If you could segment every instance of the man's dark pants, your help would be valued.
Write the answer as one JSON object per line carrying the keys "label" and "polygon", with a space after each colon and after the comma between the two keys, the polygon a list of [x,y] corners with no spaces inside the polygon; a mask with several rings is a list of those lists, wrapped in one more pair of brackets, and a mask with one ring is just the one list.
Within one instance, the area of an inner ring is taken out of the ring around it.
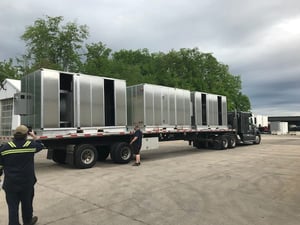
{"label": "man's dark pants", "polygon": [[31,221],[33,214],[33,205],[32,207],[34,192],[34,187],[31,187],[24,189],[21,191],[16,192],[8,191],[6,189],[6,200],[8,205],[9,215],[9,225],[19,225],[19,213],[18,215],[19,209],[19,205],[21,201],[22,218],[24,223],[28,223]]}

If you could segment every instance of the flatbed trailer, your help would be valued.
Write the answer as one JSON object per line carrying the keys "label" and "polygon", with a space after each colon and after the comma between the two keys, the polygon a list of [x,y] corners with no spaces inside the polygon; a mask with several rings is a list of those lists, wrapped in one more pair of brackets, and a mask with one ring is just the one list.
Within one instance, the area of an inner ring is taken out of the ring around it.
{"label": "flatbed trailer", "polygon": [[[98,132],[97,133],[87,134],[82,133],[65,135],[47,136],[40,136],[40,138],[48,150],[47,158],[62,164],[66,163],[78,168],[90,168],[94,166],[97,161],[104,161],[110,155],[113,162],[122,164],[130,162],[133,156],[132,149],[129,143],[134,132],[108,133]],[[220,130],[188,130],[166,131],[143,131],[143,146],[142,151],[150,150],[159,148],[159,142],[182,140],[187,142],[197,148],[211,148],[219,150],[230,148],[234,148],[241,142],[234,129],[224,129]]]}
{"label": "flatbed trailer", "polygon": [[[62,164],[66,163],[77,168],[83,169],[92,167],[99,161],[104,161],[110,155],[113,162],[122,164],[130,162],[133,156],[132,149],[129,143],[134,133],[129,131],[127,132],[115,132],[106,133],[102,132],[92,133],[75,133],[63,135],[38,136],[47,149],[47,158],[57,163]],[[167,131],[143,131],[143,146],[142,151],[150,150],[159,148],[159,142],[182,140],[199,149],[206,148],[210,148],[218,150],[225,150],[229,148],[235,148],[239,144],[245,143],[237,133],[235,129],[195,130],[187,130]],[[253,140],[249,142],[256,144],[260,144],[260,136],[258,133]],[[6,142],[12,139],[12,137],[1,137],[1,142]]]}
{"label": "flatbed trailer", "polygon": [[[115,163],[128,163],[132,158],[132,150],[129,144],[133,134],[131,129],[138,124],[143,133],[143,139],[142,150],[159,149],[159,142],[178,140],[183,140],[197,148],[207,148],[220,149],[235,148],[238,143],[250,143],[259,144],[261,138],[259,132],[250,120],[253,116],[249,112],[227,112],[227,101],[226,96],[201,92],[193,92],[181,89],[150,84],[140,84],[127,87],[125,80],[68,72],[45,69],[40,69],[21,78],[21,92],[14,94],[14,113],[21,116],[21,123],[33,129],[43,142],[48,151],[47,158],[59,163],[67,163],[78,168],[92,168],[97,161],[105,160],[109,155]],[[5,142],[13,137],[0,137],[0,142]]]}

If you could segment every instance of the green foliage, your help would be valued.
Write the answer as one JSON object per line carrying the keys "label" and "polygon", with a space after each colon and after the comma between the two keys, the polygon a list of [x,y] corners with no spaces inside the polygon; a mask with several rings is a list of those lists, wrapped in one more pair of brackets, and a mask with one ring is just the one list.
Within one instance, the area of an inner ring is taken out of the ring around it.
{"label": "green foliage", "polygon": [[233,102],[233,108],[231,109],[236,109],[238,111],[249,111],[251,108],[251,106],[249,98],[245,95],[244,95],[240,92],[236,94],[237,95],[232,96]]}
{"label": "green foliage", "polygon": [[0,62],[0,80],[3,80],[7,78],[18,79],[18,77],[17,68],[13,65],[13,61],[14,60],[10,59],[7,61]]}
{"label": "green foliage", "polygon": [[10,59],[7,61],[0,62],[0,91],[3,87],[3,81],[7,78],[15,79],[19,79],[20,77],[18,72],[18,68],[17,67],[13,65],[13,61],[14,60]]}
{"label": "green foliage", "polygon": [[82,49],[82,43],[88,38],[88,27],[85,25],[78,25],[74,22],[70,22],[65,25],[61,25],[63,18],[62,16],[56,17],[52,17],[46,16],[46,19],[37,19],[32,26],[27,27],[24,34],[20,38],[26,42],[27,49],[27,53],[24,57],[33,69],[44,67],[49,68],[56,69],[77,71],[81,64],[79,50]]}
{"label": "green foliage", "polygon": [[[192,49],[181,49],[178,51],[173,50],[167,53],[156,53],[150,54],[147,49],[132,51],[134,50],[121,50],[118,52],[113,53],[112,62],[113,67],[111,71],[114,71],[113,74],[119,74],[121,79],[126,79],[128,84],[146,83],[150,83],[202,92],[213,93],[227,96],[228,106],[228,110],[233,110],[239,107],[246,111],[250,109],[250,102],[240,94],[241,88],[241,81],[240,76],[235,76],[230,74],[228,66],[218,62],[216,58],[212,56],[212,54],[200,52],[197,48]],[[245,99],[244,106],[240,106]]]}
{"label": "green foliage", "polygon": [[85,72],[83,73],[98,75],[110,73],[110,63],[111,63],[109,58],[112,51],[111,49],[105,47],[107,46],[100,42],[99,43],[95,43],[89,44],[86,45],[87,53],[85,53],[86,60],[85,61],[82,66],[81,71]]}
{"label": "green foliage", "polygon": [[125,79],[128,85],[131,85],[139,83],[153,83],[152,77],[153,77],[151,65],[152,63],[152,58],[150,54],[147,49],[132,51],[134,50],[124,50],[124,49],[112,54],[112,67],[113,74],[119,74],[119,78]]}
{"label": "green foliage", "polygon": [[210,53],[201,53],[198,48],[189,49],[183,48],[178,51],[172,50],[167,53],[160,52],[156,53],[149,53],[148,49],[128,50],[123,49],[114,53],[101,42],[83,45],[88,36],[88,27],[85,25],[77,25],[77,23],[73,22],[62,25],[63,17],[52,17],[46,16],[46,19],[37,19],[32,26],[27,27],[24,33],[20,38],[26,42],[27,51],[22,57],[17,59],[18,67],[14,68],[12,60],[0,64],[1,80],[6,76],[15,76],[27,73],[42,67],[51,69],[55,69],[123,79],[127,81],[127,86],[142,83],[149,83],[185,89],[202,92],[213,93],[226,96],[227,100],[228,110],[236,110],[249,111],[251,108],[249,98],[241,93],[241,79],[239,75],[234,75],[229,72],[229,67],[221,63]]}

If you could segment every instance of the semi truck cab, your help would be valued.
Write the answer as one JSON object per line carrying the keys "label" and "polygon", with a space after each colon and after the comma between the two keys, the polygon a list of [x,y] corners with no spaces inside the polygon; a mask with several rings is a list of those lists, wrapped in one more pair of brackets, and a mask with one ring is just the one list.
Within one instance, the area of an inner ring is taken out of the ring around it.
{"label": "semi truck cab", "polygon": [[261,140],[261,136],[259,131],[257,127],[254,125],[252,117],[252,113],[248,112],[240,112],[234,111],[236,112],[228,112],[228,123],[229,127],[236,130],[237,139],[238,143],[243,144],[251,143],[255,144],[259,144]]}

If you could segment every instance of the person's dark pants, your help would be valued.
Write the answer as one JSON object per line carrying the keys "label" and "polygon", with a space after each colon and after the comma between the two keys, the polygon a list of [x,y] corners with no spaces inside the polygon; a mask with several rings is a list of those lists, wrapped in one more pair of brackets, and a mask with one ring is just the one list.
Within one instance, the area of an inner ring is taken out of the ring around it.
{"label": "person's dark pants", "polygon": [[31,221],[33,214],[33,206],[32,206],[34,194],[34,187],[30,187],[18,192],[16,192],[6,191],[6,199],[8,207],[9,215],[9,225],[20,225],[19,220],[19,213],[18,215],[19,209],[19,205],[21,202],[21,206],[23,223],[28,223]]}
{"label": "person's dark pants", "polygon": [[141,147],[134,144],[133,145],[133,154],[138,155],[140,154],[140,151]]}

